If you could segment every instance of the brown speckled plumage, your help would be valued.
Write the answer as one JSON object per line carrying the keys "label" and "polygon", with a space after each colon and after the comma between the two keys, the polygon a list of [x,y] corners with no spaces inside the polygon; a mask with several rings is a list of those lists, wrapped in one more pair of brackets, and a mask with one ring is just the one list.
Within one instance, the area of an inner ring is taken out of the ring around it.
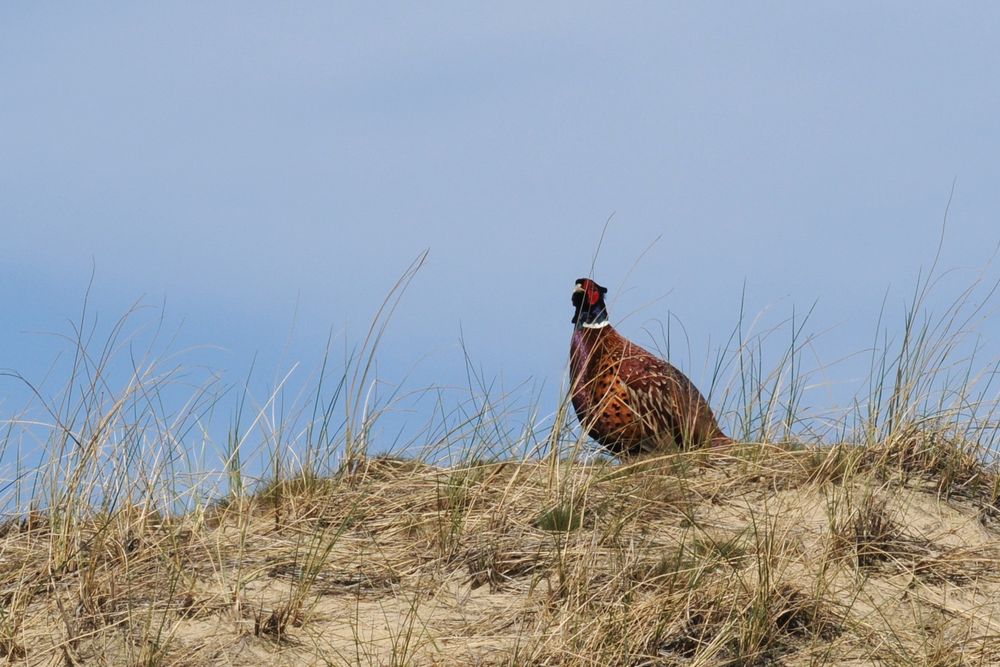
{"label": "brown speckled plumage", "polygon": [[689,379],[673,366],[623,337],[608,322],[603,296],[606,290],[588,279],[580,279],[573,301],[576,307],[575,328],[571,343],[571,368],[572,402],[578,418],[591,437],[615,455],[634,455],[647,452],[727,445],[732,441],[723,433],[703,396]]}

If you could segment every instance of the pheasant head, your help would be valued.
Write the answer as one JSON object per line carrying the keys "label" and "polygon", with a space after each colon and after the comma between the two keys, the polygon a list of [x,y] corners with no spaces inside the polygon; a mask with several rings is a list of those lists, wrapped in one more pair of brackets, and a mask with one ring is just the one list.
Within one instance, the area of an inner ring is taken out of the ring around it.
{"label": "pheasant head", "polygon": [[576,282],[572,297],[572,301],[574,308],[574,315],[571,322],[579,329],[583,327],[601,325],[608,322],[608,318],[604,296],[607,292],[607,288],[601,286],[589,278],[580,278]]}

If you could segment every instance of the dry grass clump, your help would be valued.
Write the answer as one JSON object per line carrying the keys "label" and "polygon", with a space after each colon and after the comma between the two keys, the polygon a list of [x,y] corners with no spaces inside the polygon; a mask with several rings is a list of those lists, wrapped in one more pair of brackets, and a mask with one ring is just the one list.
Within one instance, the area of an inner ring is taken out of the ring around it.
{"label": "dry grass clump", "polygon": [[940,494],[979,499],[988,504],[995,504],[1000,496],[1000,484],[995,470],[982,465],[984,453],[979,442],[966,440],[941,428],[925,429],[912,425],[885,441],[868,448],[865,452],[864,464],[886,476],[893,476],[905,482],[915,478],[931,484]]}

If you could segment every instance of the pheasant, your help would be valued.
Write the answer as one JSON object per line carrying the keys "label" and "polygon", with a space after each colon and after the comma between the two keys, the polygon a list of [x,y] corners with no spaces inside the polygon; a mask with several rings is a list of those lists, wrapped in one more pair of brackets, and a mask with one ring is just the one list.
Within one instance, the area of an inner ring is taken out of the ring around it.
{"label": "pheasant", "polygon": [[705,398],[688,378],[673,366],[623,337],[610,325],[605,302],[606,288],[587,278],[581,278],[576,283],[572,298],[575,311],[572,321],[575,326],[572,338],[570,363],[572,402],[579,421],[593,439],[616,456],[629,456],[675,448],[688,449],[709,446],[724,446],[733,443],[720,428]]}

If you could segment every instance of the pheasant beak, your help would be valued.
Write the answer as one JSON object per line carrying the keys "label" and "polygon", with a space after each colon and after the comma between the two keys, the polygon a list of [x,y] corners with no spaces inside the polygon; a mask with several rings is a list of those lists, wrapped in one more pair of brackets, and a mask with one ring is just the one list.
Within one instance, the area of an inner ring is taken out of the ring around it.
{"label": "pheasant beak", "polygon": [[580,293],[585,291],[584,287],[579,283],[575,283],[574,293]]}

